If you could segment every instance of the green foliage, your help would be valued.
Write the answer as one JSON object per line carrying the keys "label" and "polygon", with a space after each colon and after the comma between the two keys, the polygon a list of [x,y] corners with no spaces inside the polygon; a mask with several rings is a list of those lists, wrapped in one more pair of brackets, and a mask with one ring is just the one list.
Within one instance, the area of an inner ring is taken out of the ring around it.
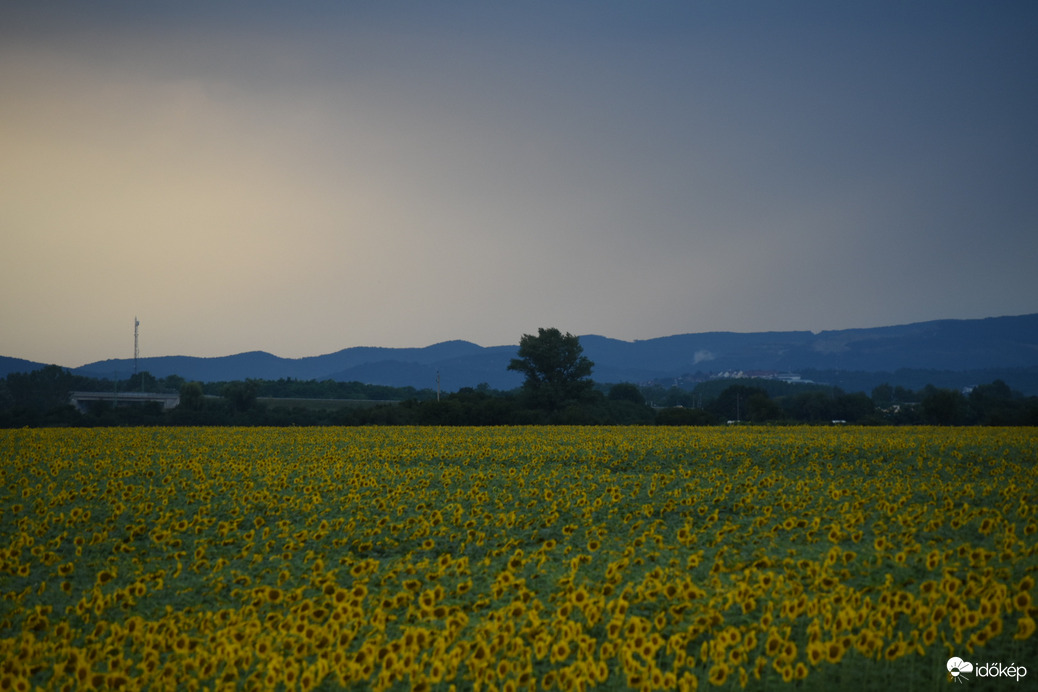
{"label": "green foliage", "polygon": [[921,407],[927,422],[931,424],[942,425],[960,425],[966,423],[968,411],[967,401],[964,395],[957,391],[940,389],[928,386],[921,403]]}
{"label": "green foliage", "polygon": [[[560,424],[601,425],[709,425],[737,419],[754,423],[803,423],[828,424],[837,419],[853,424],[919,425],[1038,425],[1038,397],[1024,397],[999,379],[973,388],[967,393],[930,386],[915,391],[883,383],[873,389],[871,398],[862,392],[847,393],[829,385],[793,384],[768,380],[717,380],[700,384],[694,391],[632,384],[597,385],[585,376],[566,395],[551,387],[536,393],[527,388],[508,392],[493,390],[484,385],[438,396],[435,391],[347,382],[284,379],[208,383],[188,382],[175,375],[156,380],[146,372],[122,381],[77,376],[55,365],[29,373],[12,374],[0,380],[0,427],[196,425],[318,426],[323,425],[537,425]],[[68,404],[69,391],[132,391],[142,383],[152,391],[180,391],[181,403],[174,411],[164,411],[153,403],[118,407],[99,402],[83,414]],[[576,336],[556,334],[562,340]]]}
{"label": "green foliage", "polygon": [[233,409],[240,412],[246,412],[255,405],[257,396],[257,388],[254,382],[248,380],[244,382],[232,382],[225,385],[222,389],[221,394],[228,402]]}
{"label": "green foliage", "polygon": [[13,373],[7,376],[7,387],[14,407],[22,407],[39,411],[44,411],[68,405],[69,392],[81,388],[87,378],[74,375],[66,369],[53,365],[49,365],[29,373]]}
{"label": "green foliage", "polygon": [[180,406],[189,411],[201,411],[204,405],[204,391],[200,382],[190,382],[182,385],[180,389]]}
{"label": "green foliage", "polygon": [[766,402],[769,398],[767,392],[760,387],[741,384],[736,384],[728,387],[713,401],[708,404],[706,408],[718,418],[725,420],[747,421],[753,419],[750,412],[750,400],[753,398],[756,415],[760,418],[772,412]]}
{"label": "green foliage", "polygon": [[508,366],[508,370],[520,372],[526,377],[523,387],[534,407],[547,409],[552,411],[560,409],[564,404],[586,397],[594,385],[590,377],[594,363],[584,355],[578,337],[568,333],[563,334],[556,328],[539,328],[537,336],[525,334],[521,337],[518,352],[519,358],[512,359]]}
{"label": "green foliage", "polygon": [[143,392],[145,391],[150,392],[160,391],[163,387],[157,379],[148,372],[135,373],[129,377],[125,389],[126,391]]}
{"label": "green foliage", "polygon": [[257,397],[262,398],[290,398],[335,399],[399,401],[408,399],[427,400],[435,398],[435,393],[432,389],[417,390],[413,387],[396,387],[361,383],[356,381],[342,382],[331,380],[301,380],[290,378],[283,378],[276,380],[254,380],[257,386]]}
{"label": "green foliage", "polygon": [[835,404],[832,392],[817,390],[799,393],[786,399],[785,409],[789,417],[795,420],[812,423],[827,422],[837,418],[835,411]]}
{"label": "green foliage", "polygon": [[636,385],[629,383],[620,383],[612,386],[609,391],[608,398],[613,401],[625,401],[637,404],[644,404],[646,399]]}

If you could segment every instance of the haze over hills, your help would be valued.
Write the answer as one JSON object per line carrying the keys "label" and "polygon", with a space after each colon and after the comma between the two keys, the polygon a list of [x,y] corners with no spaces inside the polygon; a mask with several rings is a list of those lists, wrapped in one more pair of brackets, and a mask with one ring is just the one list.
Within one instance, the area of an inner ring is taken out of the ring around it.
{"label": "haze over hills", "polygon": [[[808,370],[878,373],[909,369],[962,372],[1038,368],[1038,314],[967,320],[941,320],[885,327],[817,332],[802,331],[745,333],[717,332],[679,335],[629,342],[592,334],[579,337],[586,354],[596,364],[592,377],[599,382],[668,382],[690,374],[741,371],[797,372]],[[497,389],[511,389],[523,383],[520,375],[507,370],[508,361],[517,355],[517,345],[484,347],[465,341],[448,341],[421,348],[355,347],[324,355],[289,360],[259,351],[212,358],[173,356],[140,358],[139,368],[161,378],[175,373],[189,380],[216,381],[284,378],[348,381],[435,389],[438,373],[445,392],[486,383]],[[125,377],[132,373],[133,359],[109,359],[73,369],[76,374],[102,378]],[[44,365],[18,359],[0,357],[0,374],[30,371]]]}

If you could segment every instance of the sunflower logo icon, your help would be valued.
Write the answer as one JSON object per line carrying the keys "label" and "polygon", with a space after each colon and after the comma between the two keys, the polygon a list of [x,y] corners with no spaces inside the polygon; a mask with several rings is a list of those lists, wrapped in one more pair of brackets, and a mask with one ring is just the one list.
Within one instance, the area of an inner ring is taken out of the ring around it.
{"label": "sunflower logo icon", "polygon": [[965,661],[958,657],[952,657],[947,662],[946,666],[948,671],[952,677],[953,681],[961,682],[969,679],[964,674],[973,672],[973,664]]}

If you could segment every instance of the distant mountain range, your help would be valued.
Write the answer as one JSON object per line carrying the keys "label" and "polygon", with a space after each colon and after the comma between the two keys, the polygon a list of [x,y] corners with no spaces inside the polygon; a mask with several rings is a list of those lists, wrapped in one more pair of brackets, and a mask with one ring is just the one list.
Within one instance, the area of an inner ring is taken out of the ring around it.
{"label": "distant mountain range", "polygon": [[[904,369],[943,371],[1002,371],[1024,369],[1038,373],[1038,314],[966,320],[941,320],[886,327],[813,332],[803,331],[743,333],[721,332],[687,334],[628,342],[592,334],[579,337],[586,355],[595,363],[592,378],[599,382],[672,382],[699,373],[836,371],[889,374]],[[485,383],[496,389],[511,389],[522,384],[521,376],[506,369],[511,358],[516,357],[518,346],[484,347],[465,341],[449,341],[422,348],[351,347],[328,355],[289,359],[258,351],[213,358],[178,356],[140,358],[139,368],[159,378],[174,374],[197,381],[227,381],[251,378],[356,381],[373,384],[435,388],[438,372],[444,392]],[[73,373],[96,377],[127,377],[133,370],[133,359],[109,359],[74,368]],[[0,356],[0,375],[35,370],[44,364]]]}

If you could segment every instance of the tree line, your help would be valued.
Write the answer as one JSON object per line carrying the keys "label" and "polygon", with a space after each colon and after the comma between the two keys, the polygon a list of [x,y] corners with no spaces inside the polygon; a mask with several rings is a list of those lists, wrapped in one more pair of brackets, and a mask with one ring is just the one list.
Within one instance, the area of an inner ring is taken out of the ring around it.
{"label": "tree line", "polygon": [[[837,387],[766,380],[714,380],[697,385],[693,390],[621,383],[608,385],[591,380],[594,363],[584,356],[578,338],[553,328],[522,336],[517,356],[507,367],[526,376],[522,387],[508,391],[493,390],[485,384],[441,396],[431,389],[400,388],[351,382],[283,379],[198,383],[175,376],[156,378],[145,372],[121,381],[80,376],[55,365],[32,372],[11,374],[0,382],[0,427],[126,425],[505,425],[531,424],[640,425],[807,424],[926,425],[1038,425],[1038,396],[1025,397],[998,379],[965,391],[928,386],[916,390],[883,383],[870,392],[846,392]],[[157,402],[115,407],[100,401],[81,413],[69,404],[69,392],[74,391],[178,392],[180,405],[165,413]]]}

